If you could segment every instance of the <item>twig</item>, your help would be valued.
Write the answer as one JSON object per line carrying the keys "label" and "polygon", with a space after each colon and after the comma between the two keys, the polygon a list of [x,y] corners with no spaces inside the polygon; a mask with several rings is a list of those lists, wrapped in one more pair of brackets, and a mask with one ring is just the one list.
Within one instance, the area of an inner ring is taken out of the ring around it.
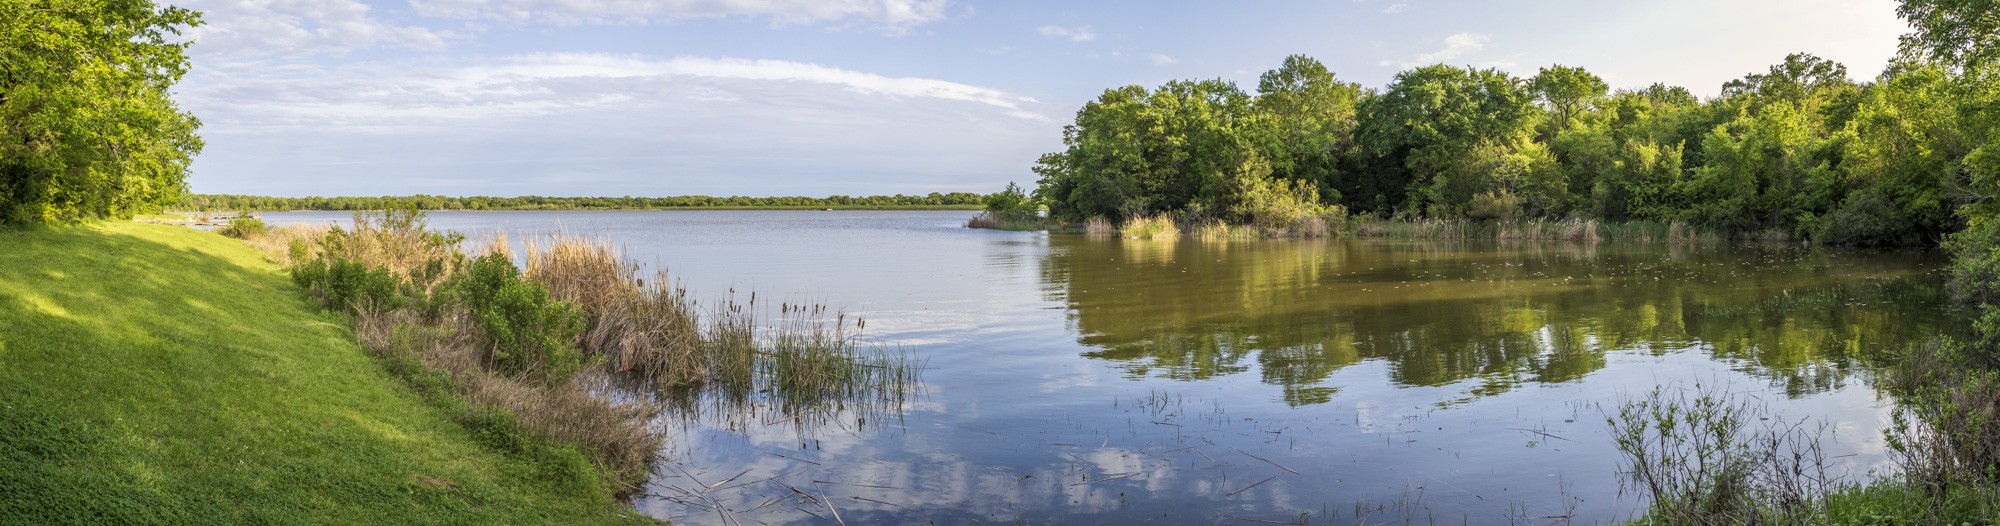
{"label": "twig", "polygon": [[859,500],[892,506],[901,507],[901,505],[883,501],[856,496],[850,496],[851,499]]}
{"label": "twig", "polygon": [[837,509],[831,504],[831,499],[826,498],[824,490],[818,487],[819,481],[814,481],[815,488],[820,490],[821,494],[820,502],[829,510],[836,522],[842,526],[846,526],[838,513]]}
{"label": "twig", "polygon": [[1245,455],[1255,459],[1269,463],[1284,470],[1292,473],[1296,475],[1300,473],[1295,470],[1259,456],[1251,454],[1237,447],[1236,450]]}
{"label": "twig", "polygon": [[770,453],[771,455],[796,461],[811,464],[818,466],[823,464],[809,460],[798,458],[776,453]]}
{"label": "twig", "polygon": [[751,470],[747,469],[737,475],[711,485],[709,485],[703,488],[700,493],[706,494],[718,487],[733,481],[748,473]]}
{"label": "twig", "polygon": [[1278,477],[1277,476],[1273,476],[1228,493],[1224,496],[1233,496],[1248,490]]}
{"label": "twig", "polygon": [[1519,431],[1539,435],[1547,438],[1551,438],[1573,442],[1573,440],[1548,433],[1544,431],[1522,428],[1506,428],[1506,429]]}

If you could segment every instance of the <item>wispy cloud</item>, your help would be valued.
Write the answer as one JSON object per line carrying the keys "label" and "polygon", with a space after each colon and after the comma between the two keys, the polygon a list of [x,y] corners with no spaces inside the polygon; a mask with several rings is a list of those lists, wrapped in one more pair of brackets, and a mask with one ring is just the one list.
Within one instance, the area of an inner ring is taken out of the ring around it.
{"label": "wispy cloud", "polygon": [[1073,28],[1053,25],[1044,25],[1037,29],[1040,34],[1051,37],[1066,38],[1075,42],[1082,42],[1094,40],[1099,36],[1086,26]]}
{"label": "wispy cloud", "polygon": [[1404,12],[1409,8],[1409,4],[1400,3],[1399,3],[1388,6],[1381,11],[1386,14],[1398,14]]}
{"label": "wispy cloud", "polygon": [[[1399,67],[1407,69],[1415,67],[1435,64],[1459,58],[1483,50],[1491,39],[1491,35],[1467,33],[1462,33],[1449,36],[1445,39],[1444,48],[1437,51],[1420,54],[1412,60],[1400,63]],[[1383,66],[1398,65],[1394,60],[1384,60],[1377,63]]]}
{"label": "wispy cloud", "polygon": [[[550,193],[589,181],[600,192],[637,194],[722,193],[782,194],[901,190],[911,180],[942,190],[978,189],[1020,169],[1060,138],[1059,125],[1043,115],[1051,109],[1023,94],[933,78],[891,76],[800,62],[690,56],[669,58],[601,53],[561,53],[490,57],[440,56],[336,65],[216,63],[196,69],[180,87],[181,104],[204,119],[207,144],[191,182],[200,190],[288,195],[444,192]],[[808,179],[772,175],[809,173],[821,176]]]}
{"label": "wispy cloud", "polygon": [[954,0],[528,0],[410,0],[418,13],[428,16],[493,20],[509,22],[541,22],[564,25],[642,23],[659,20],[740,16],[768,18],[775,24],[805,24],[826,22],[857,21],[874,24],[894,32],[906,31],[911,27],[945,19]]}
{"label": "wispy cloud", "polygon": [[377,17],[368,5],[356,0],[310,0],[288,1],[254,0],[235,2],[212,0],[195,0],[186,5],[204,13],[205,24],[191,29],[186,36],[197,42],[192,52],[208,56],[224,55],[238,57],[265,55],[343,54],[360,49],[387,47],[426,51],[442,50],[457,34],[419,26],[392,23]]}
{"label": "wispy cloud", "polygon": [[1148,60],[1155,65],[1171,65],[1179,62],[1176,58],[1162,53],[1153,53],[1148,55]]}

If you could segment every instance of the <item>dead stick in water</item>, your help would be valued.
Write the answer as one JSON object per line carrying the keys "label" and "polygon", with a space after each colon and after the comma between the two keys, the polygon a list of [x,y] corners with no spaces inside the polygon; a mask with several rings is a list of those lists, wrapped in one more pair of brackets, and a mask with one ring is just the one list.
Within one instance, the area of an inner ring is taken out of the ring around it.
{"label": "dead stick in water", "polygon": [[1276,476],[1272,476],[1229,493],[1224,496],[1233,496],[1248,490],[1278,477]]}
{"label": "dead stick in water", "polygon": [[708,493],[718,487],[733,481],[751,471],[747,469],[737,475],[711,485],[704,487],[701,493]]}
{"label": "dead stick in water", "polygon": [[821,504],[825,506],[832,515],[835,521],[842,526],[846,526],[838,513],[837,509],[831,504],[831,499],[829,499],[823,489],[818,487],[819,482],[815,480],[814,484],[816,489],[820,490],[821,494],[820,499]]}
{"label": "dead stick in water", "polygon": [[901,505],[883,501],[872,499],[856,496],[850,496],[851,499],[859,500],[892,506],[901,507]]}
{"label": "dead stick in water", "polygon": [[1255,459],[1269,463],[1286,471],[1295,474],[1300,474],[1300,473],[1292,469],[1267,459],[1249,453],[1239,448],[1235,448],[1236,450],[1245,455]]}

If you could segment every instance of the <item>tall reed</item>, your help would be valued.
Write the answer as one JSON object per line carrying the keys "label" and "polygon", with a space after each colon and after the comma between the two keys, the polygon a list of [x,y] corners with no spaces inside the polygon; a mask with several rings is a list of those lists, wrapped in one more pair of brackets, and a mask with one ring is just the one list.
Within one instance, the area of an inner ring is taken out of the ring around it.
{"label": "tall reed", "polygon": [[1180,232],[1171,216],[1163,213],[1152,216],[1140,216],[1128,218],[1119,232],[1125,237],[1139,239],[1175,239],[1180,236]]}
{"label": "tall reed", "polygon": [[1107,219],[1101,216],[1097,216],[1087,220],[1084,225],[1084,231],[1087,236],[1105,238],[1119,235],[1118,229]]}
{"label": "tall reed", "polygon": [[621,257],[608,240],[569,234],[558,234],[525,240],[527,276],[548,288],[552,298],[573,303],[585,311],[588,322],[578,344],[586,353],[606,357],[614,372],[637,375],[662,386],[697,381],[707,375],[700,356],[701,342],[697,308],[682,287],[671,285],[667,273],[658,273],[650,283],[639,277],[640,265]]}

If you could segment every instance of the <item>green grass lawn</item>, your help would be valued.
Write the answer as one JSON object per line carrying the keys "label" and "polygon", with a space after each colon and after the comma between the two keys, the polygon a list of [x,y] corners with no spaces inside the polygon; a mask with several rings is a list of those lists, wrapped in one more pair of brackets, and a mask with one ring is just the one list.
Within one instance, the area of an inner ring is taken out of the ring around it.
{"label": "green grass lawn", "polygon": [[156,524],[265,523],[420,524],[650,523],[613,499],[601,482],[569,476],[546,455],[507,453],[489,446],[391,375],[353,340],[345,320],[312,307],[277,267],[237,240],[176,226],[105,224],[0,232],[0,524]]}

